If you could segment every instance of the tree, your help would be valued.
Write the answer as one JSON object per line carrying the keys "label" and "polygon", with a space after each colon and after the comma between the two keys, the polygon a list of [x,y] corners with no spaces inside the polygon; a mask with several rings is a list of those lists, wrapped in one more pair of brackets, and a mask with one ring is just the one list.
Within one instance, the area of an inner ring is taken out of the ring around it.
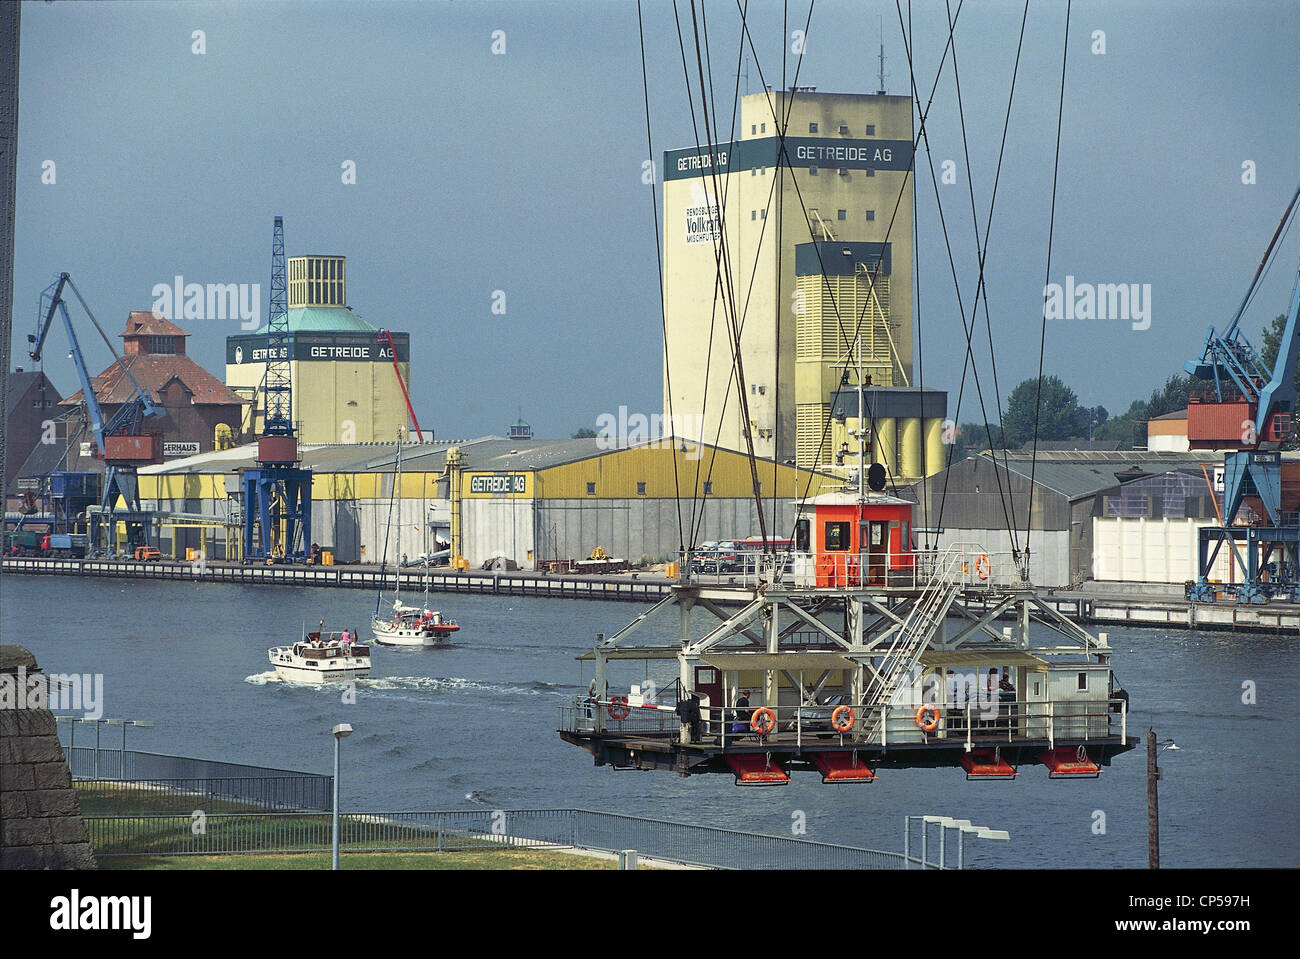
{"label": "tree", "polygon": [[[1274,320],[1271,325],[1263,330],[1263,337],[1260,352],[1261,359],[1269,370],[1273,370],[1277,362],[1281,339],[1285,327],[1286,319],[1285,314],[1279,314]],[[1297,393],[1300,393],[1300,364],[1297,364],[1294,382]]]}
{"label": "tree", "polygon": [[1033,378],[1024,380],[1013,389],[1007,400],[1003,418],[1006,444],[1011,448],[1017,448],[1033,442],[1037,422],[1037,439],[1042,440],[1063,440],[1087,435],[1091,410],[1079,408],[1077,395],[1057,376],[1051,375],[1042,378],[1040,398],[1039,381]]}
{"label": "tree", "polygon": [[[1272,371],[1277,363],[1281,340],[1287,317],[1283,314],[1279,314],[1274,320],[1270,326],[1264,329],[1263,334],[1262,347],[1260,351],[1261,360]],[[1293,381],[1297,394],[1300,395],[1300,364],[1298,362]],[[1295,441],[1284,444],[1283,448],[1290,449],[1300,448],[1300,442]]]}
{"label": "tree", "polygon": [[594,430],[588,427],[584,427],[577,430],[571,437],[575,439],[595,438],[597,434]]}

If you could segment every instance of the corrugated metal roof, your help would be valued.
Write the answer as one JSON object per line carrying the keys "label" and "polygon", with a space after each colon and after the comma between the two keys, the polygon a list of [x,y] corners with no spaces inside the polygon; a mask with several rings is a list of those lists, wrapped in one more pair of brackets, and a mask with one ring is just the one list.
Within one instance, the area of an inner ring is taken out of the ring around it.
{"label": "corrugated metal roof", "polygon": [[1155,475],[1178,470],[1199,470],[1202,464],[1211,465],[1222,462],[1222,457],[1212,453],[1201,455],[1187,453],[1140,451],[1040,451],[1035,465],[1033,454],[1017,452],[987,458],[1026,478],[1032,477],[1035,484],[1058,493],[1072,500],[1120,485],[1127,477],[1119,475],[1129,471]]}

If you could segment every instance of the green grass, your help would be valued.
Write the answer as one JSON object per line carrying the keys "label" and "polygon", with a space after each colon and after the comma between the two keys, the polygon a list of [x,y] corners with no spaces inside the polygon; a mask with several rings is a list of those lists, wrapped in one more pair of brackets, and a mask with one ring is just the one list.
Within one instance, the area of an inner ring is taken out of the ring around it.
{"label": "green grass", "polygon": [[[546,850],[500,849],[474,852],[412,853],[340,853],[340,868],[351,870],[378,869],[407,870],[605,870],[616,869],[616,861]],[[213,856],[150,856],[110,857],[98,860],[101,869],[116,870],[329,870],[332,856],[328,853],[271,854],[236,854]]]}
{"label": "green grass", "polygon": [[152,789],[128,783],[77,781],[74,785],[80,804],[83,817],[163,814],[188,815],[196,809],[203,809],[207,812],[253,812],[263,808],[248,803],[198,794]]}
{"label": "green grass", "polygon": [[[134,870],[306,870],[330,868],[331,816],[327,813],[267,813],[263,808],[235,801],[100,782],[74,783],[101,869]],[[544,849],[505,847],[480,834],[444,829],[440,836],[414,824],[374,822],[371,816],[344,814],[340,817],[341,867],[353,869],[587,870],[616,868],[614,861]],[[222,818],[218,814],[262,813],[239,818]],[[234,849],[248,850],[275,849],[276,853],[223,851]],[[200,820],[192,814],[202,808],[205,814]],[[392,851],[371,852],[377,845]]]}

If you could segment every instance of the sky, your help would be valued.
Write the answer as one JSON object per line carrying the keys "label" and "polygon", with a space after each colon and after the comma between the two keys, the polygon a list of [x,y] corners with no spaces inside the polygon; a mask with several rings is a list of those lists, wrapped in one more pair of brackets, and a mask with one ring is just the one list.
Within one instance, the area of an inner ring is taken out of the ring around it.
{"label": "sky", "polygon": [[[647,142],[637,3],[458,0],[169,3],[23,3],[13,362],[23,366],[41,292],[59,271],[69,271],[103,326],[119,332],[129,311],[149,309],[159,282],[259,284],[265,318],[273,216],[284,216],[287,252],[347,255],[350,305],[371,324],[412,334],[411,395],[422,425],[444,440],[503,432],[521,414],[541,437],[566,437],[606,413],[662,411],[662,335],[651,189],[642,179]],[[1060,376],[1086,403],[1121,412],[1198,355],[1208,327],[1229,321],[1300,177],[1300,6],[1289,0],[1072,3],[1050,272],[1047,254],[1066,3],[1035,0],[1029,8],[987,249],[985,281],[1000,397],[1037,371],[1045,283],[1137,284],[1149,297],[1146,318],[1049,319],[1043,371]],[[954,33],[961,113],[950,55],[929,101],[948,33],[944,2],[913,0],[910,31],[928,138],[918,149],[917,222],[921,370],[926,387],[948,388],[954,412],[977,273],[971,190],[982,232],[988,214],[1024,4],[965,0]],[[741,92],[794,81],[829,92],[874,93],[883,41],[887,92],[906,95],[911,85],[897,6],[891,2],[749,2],[745,16],[758,57],[741,60]],[[642,0],[653,154],[695,144],[673,2]],[[728,116],[736,83],[742,0],[704,2],[715,101]],[[1251,339],[1286,306],[1295,276],[1300,228],[1293,228],[1243,323]],[[242,332],[240,319],[185,319],[191,356],[220,377],[226,336]],[[928,161],[951,161],[955,182],[937,186],[956,266],[950,268]],[[51,349],[44,368],[64,394],[77,389],[70,360]],[[976,363],[987,396],[993,374],[982,309],[977,317]],[[676,0],[685,44],[694,71],[690,0]],[[109,364],[108,353],[82,339],[93,373]],[[960,419],[979,418],[968,378]]]}

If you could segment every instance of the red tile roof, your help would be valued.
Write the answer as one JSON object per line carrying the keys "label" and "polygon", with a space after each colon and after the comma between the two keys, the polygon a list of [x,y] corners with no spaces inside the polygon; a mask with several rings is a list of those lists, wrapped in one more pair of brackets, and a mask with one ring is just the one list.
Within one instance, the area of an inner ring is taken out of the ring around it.
{"label": "red tile roof", "polygon": [[190,334],[170,321],[160,314],[144,311],[132,311],[129,315],[124,332],[118,335],[124,337],[138,335],[161,336],[189,336]]}
{"label": "red tile roof", "polygon": [[[174,378],[179,378],[197,405],[237,405],[247,402],[185,354],[125,355],[123,362],[142,389],[148,390],[154,402],[161,403],[160,390]],[[122,374],[120,365],[114,364],[92,380],[99,404],[122,404],[129,400],[133,392],[130,381]],[[82,402],[82,390],[62,401],[61,405],[74,405]]]}

